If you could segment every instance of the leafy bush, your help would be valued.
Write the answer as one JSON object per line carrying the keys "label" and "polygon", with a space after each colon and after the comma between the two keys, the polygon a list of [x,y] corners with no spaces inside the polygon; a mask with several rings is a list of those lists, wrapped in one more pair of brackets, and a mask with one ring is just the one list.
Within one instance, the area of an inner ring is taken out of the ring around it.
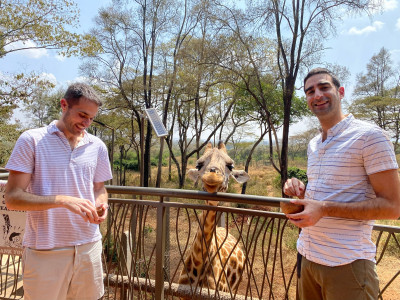
{"label": "leafy bush", "polygon": [[[122,163],[123,167],[127,169],[127,170],[138,171],[139,171],[139,167],[138,162],[137,160],[123,160]],[[120,162],[118,161],[114,161],[114,166],[120,166]]]}
{"label": "leafy bush", "polygon": [[[288,170],[288,178],[292,178],[294,177],[300,180],[307,186],[308,180],[306,170],[303,170],[296,167],[289,167]],[[276,176],[273,183],[276,188],[280,189],[281,175],[280,177],[280,174]]]}

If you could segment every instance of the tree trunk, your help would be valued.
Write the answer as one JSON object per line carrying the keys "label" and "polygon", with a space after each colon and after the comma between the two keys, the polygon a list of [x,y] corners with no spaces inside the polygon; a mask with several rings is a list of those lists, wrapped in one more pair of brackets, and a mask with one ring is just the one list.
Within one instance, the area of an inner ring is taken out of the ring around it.
{"label": "tree trunk", "polygon": [[285,92],[283,96],[284,108],[283,134],[282,134],[281,157],[281,164],[280,168],[281,178],[281,188],[282,197],[287,197],[283,192],[283,188],[286,181],[288,177],[287,173],[288,165],[288,150],[289,134],[289,130],[291,110],[291,104],[294,88],[294,83],[292,78],[286,78],[285,83]]}

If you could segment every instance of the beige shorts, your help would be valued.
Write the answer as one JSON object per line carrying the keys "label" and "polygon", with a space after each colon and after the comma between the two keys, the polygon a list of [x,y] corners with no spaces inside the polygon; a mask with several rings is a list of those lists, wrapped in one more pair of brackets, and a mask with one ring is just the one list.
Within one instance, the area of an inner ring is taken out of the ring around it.
{"label": "beige shorts", "polygon": [[66,299],[71,300],[96,300],[102,297],[104,293],[103,276],[103,272],[101,260],[102,246],[101,241],[91,243],[72,247],[60,248],[48,250],[37,250],[29,248],[25,248],[23,256],[23,276],[24,300],[62,300]]}

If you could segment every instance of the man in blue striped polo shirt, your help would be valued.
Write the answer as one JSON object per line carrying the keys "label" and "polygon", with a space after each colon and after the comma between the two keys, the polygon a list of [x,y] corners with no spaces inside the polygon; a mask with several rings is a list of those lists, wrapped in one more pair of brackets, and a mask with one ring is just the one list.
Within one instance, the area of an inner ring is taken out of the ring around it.
{"label": "man in blue striped polo shirt", "polygon": [[[112,178],[107,149],[101,140],[86,132],[101,105],[100,98],[92,88],[85,84],[78,83],[70,85],[61,102],[62,116],[46,127],[28,130],[19,137],[6,167],[10,172],[5,195],[6,204],[9,209],[28,211],[24,238],[23,273],[24,300],[62,300],[67,299],[84,300],[95,300],[101,298],[104,292],[101,257],[102,247],[99,224],[106,219],[108,195],[103,183]],[[97,214],[97,208],[101,208],[101,213]]]}
{"label": "man in blue striped polo shirt", "polygon": [[341,101],[345,93],[336,76],[326,69],[317,68],[310,71],[304,79],[304,89],[309,109],[315,114],[321,124],[321,133],[310,141],[308,148],[308,184],[306,188],[300,180],[293,178],[285,182],[284,191],[285,195],[298,197],[290,202],[304,206],[303,212],[286,215],[292,223],[302,229],[297,244],[299,255],[300,277],[298,281],[300,298],[304,300],[355,300],[378,299],[379,285],[376,271],[375,258],[376,248],[370,237],[375,219],[397,219],[400,215],[400,182],[398,172],[398,166],[392,144],[387,134],[377,126],[355,119],[352,114],[344,115],[341,106]]}

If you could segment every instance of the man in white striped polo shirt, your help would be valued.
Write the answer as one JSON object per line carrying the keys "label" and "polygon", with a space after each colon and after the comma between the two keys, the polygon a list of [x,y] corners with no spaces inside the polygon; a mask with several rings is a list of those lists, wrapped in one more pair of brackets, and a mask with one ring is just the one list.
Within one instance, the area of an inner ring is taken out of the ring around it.
{"label": "man in white striped polo shirt", "polygon": [[107,149],[101,140],[86,132],[102,103],[95,91],[86,84],[76,83],[69,87],[60,102],[62,111],[60,119],[45,127],[26,131],[19,137],[6,167],[10,172],[5,195],[6,204],[9,209],[27,211],[27,219],[24,239],[23,272],[24,300],[99,299],[104,294],[103,273],[101,261],[102,245],[99,224],[106,219],[108,195],[103,183],[112,178]]}
{"label": "man in white striped polo shirt", "polygon": [[378,299],[379,285],[375,263],[375,244],[370,240],[374,219],[397,219],[400,215],[400,182],[398,172],[398,166],[391,141],[385,132],[378,127],[356,119],[350,114],[344,116],[341,106],[341,100],[344,96],[344,91],[335,75],[326,69],[318,68],[310,71],[304,79],[304,88],[309,109],[318,117],[321,127],[321,134],[310,141],[308,149],[308,184],[306,188],[302,182],[295,178],[290,179],[285,183],[284,194],[300,198],[292,199],[292,203],[304,206],[304,211],[286,215],[293,224],[302,228],[297,245],[299,256],[300,278],[298,279],[300,299],[307,300],[339,300]]}

